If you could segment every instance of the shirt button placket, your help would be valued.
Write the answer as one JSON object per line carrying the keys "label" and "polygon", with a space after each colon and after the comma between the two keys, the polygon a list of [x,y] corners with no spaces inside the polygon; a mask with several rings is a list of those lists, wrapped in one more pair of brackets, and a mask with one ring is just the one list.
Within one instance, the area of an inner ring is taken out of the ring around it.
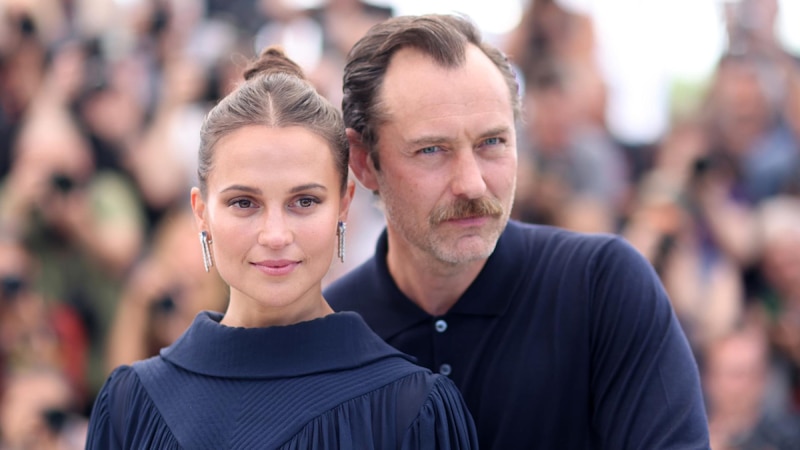
{"label": "shirt button placket", "polygon": [[[448,323],[443,319],[439,319],[434,322],[434,327],[437,333],[440,334],[444,333],[448,327]],[[439,366],[439,372],[441,375],[448,376],[452,373],[452,369],[451,365],[447,363],[444,363]]]}

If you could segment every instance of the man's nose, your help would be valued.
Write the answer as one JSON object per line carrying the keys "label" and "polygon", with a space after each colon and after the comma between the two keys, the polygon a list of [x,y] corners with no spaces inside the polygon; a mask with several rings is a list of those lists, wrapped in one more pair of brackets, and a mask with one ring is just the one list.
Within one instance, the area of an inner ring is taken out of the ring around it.
{"label": "man's nose", "polygon": [[482,169],[474,151],[464,151],[457,156],[454,165],[451,183],[451,188],[453,195],[472,199],[481,197],[485,194],[487,187],[483,177]]}

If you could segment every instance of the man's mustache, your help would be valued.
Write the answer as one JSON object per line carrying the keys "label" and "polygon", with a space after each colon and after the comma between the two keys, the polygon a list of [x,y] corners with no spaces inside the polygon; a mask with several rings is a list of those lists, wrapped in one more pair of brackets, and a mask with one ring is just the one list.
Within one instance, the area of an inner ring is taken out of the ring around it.
{"label": "man's mustache", "polygon": [[500,201],[494,198],[483,197],[478,199],[466,199],[460,198],[450,205],[442,206],[435,209],[430,218],[430,224],[435,225],[446,221],[488,216],[493,217],[498,217],[502,216],[504,210]]}

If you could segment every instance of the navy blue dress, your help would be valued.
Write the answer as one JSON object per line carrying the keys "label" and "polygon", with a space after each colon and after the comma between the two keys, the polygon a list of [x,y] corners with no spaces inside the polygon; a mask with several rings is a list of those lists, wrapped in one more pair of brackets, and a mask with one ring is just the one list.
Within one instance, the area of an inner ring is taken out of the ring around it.
{"label": "navy blue dress", "polygon": [[409,359],[376,336],[356,313],[337,313],[318,319],[285,327],[243,328],[221,326],[219,313],[203,312],[174,344],[162,350],[159,356],[117,368],[109,377],[97,397],[90,419],[87,449],[393,449],[465,449],[478,448],[474,424],[453,382],[413,364]]}

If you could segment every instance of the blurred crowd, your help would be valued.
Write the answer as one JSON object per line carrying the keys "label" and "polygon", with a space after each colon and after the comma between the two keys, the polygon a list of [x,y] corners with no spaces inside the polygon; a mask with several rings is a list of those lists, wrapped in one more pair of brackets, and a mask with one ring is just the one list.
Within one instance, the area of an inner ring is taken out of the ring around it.
{"label": "blurred crowd", "polygon": [[[329,0],[314,8],[293,6],[288,0],[1,0],[0,5],[0,449],[81,449],[93,397],[112,368],[155,354],[174,340],[202,309],[224,311],[227,291],[217,275],[205,273],[189,205],[189,188],[195,184],[199,124],[215,101],[235,86],[246,61],[267,44],[280,44],[302,65],[309,78],[335,105],[340,105],[342,68],[348,48],[373,24],[393,15],[393,9],[359,0]],[[624,236],[649,259],[661,277],[695,353],[703,377],[713,449],[800,449],[800,60],[774,38],[778,0],[742,0],[725,9],[728,43],[694,108],[673,115],[668,130],[655,142],[633,144],[611,134],[606,119],[608,87],[598,63],[592,18],[553,0],[530,0],[518,26],[502,39],[502,46],[520,73],[525,117],[519,131],[519,176],[513,218],[589,232],[608,232]],[[332,265],[329,281],[370,255],[383,222],[370,192],[358,190],[348,225],[348,263]]]}

